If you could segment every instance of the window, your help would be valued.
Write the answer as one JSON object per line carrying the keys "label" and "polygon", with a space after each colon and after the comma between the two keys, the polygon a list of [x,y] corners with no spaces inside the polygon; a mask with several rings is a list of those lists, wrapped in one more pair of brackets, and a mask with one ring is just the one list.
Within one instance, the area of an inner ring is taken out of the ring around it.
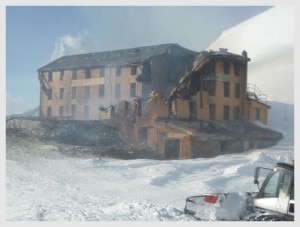
{"label": "window", "polygon": [[84,105],[84,118],[85,120],[89,120],[89,106],[88,105]]}
{"label": "window", "polygon": [[48,74],[48,81],[51,82],[53,81],[52,71],[49,71]]}
{"label": "window", "polygon": [[136,83],[131,83],[130,86],[130,97],[136,97]]}
{"label": "window", "polygon": [[165,159],[178,159],[180,156],[180,140],[178,139],[168,139],[164,141],[164,151]]}
{"label": "window", "polygon": [[47,117],[51,117],[51,107],[49,105],[47,108]]}
{"label": "window", "polygon": [[86,98],[86,99],[90,97],[90,87],[89,86],[85,86],[84,94],[84,98]]}
{"label": "window", "polygon": [[235,120],[239,120],[240,118],[240,107],[236,106],[234,108],[234,118]]}
{"label": "window", "polygon": [[240,98],[240,84],[235,84],[235,98]]}
{"label": "window", "polygon": [[209,112],[210,120],[215,120],[215,104],[210,104],[209,107]]}
{"label": "window", "polygon": [[121,96],[121,88],[120,84],[116,84],[115,89],[115,97],[118,98]]}
{"label": "window", "polygon": [[230,73],[230,63],[228,61],[224,61],[224,74],[225,74],[229,75]]}
{"label": "window", "polygon": [[223,108],[223,119],[225,120],[229,120],[229,116],[230,108],[228,105],[224,105]]}
{"label": "window", "polygon": [[229,97],[230,93],[230,86],[229,82],[224,82],[224,97]]}
{"label": "window", "polygon": [[48,89],[48,94],[47,92],[48,100],[52,100],[52,89],[50,89],[52,88]]}
{"label": "window", "polygon": [[131,75],[136,75],[137,73],[137,66],[135,65],[131,65]]}
{"label": "window", "polygon": [[120,76],[121,74],[121,66],[117,66],[116,69],[116,76]]}
{"label": "window", "polygon": [[256,109],[256,120],[260,120],[260,109]]}
{"label": "window", "polygon": [[60,73],[60,80],[63,81],[64,79],[64,70],[61,70]]}
{"label": "window", "polygon": [[91,78],[91,73],[90,69],[86,69],[85,72],[85,78],[87,79]]}
{"label": "window", "polygon": [[189,105],[190,119],[197,119],[197,107],[196,102],[190,102]]}
{"label": "window", "polygon": [[98,76],[103,77],[105,76],[105,67],[103,66],[101,66],[99,70],[99,74],[101,74]]}
{"label": "window", "polygon": [[242,66],[238,63],[234,63],[234,72],[236,76],[239,76],[240,75],[240,71],[241,67],[239,66]]}
{"label": "window", "polygon": [[76,106],[77,105],[73,104],[71,106],[71,112],[73,117],[77,116],[76,115]]}
{"label": "window", "polygon": [[77,70],[73,69],[75,70],[72,70],[72,80],[76,80],[77,78]]}
{"label": "window", "polygon": [[60,88],[60,91],[59,98],[62,99],[64,98],[64,88]]}
{"label": "window", "polygon": [[213,80],[209,81],[208,82],[208,95],[211,96],[215,96],[215,81]]}
{"label": "window", "polygon": [[63,117],[63,106],[59,106],[59,116],[62,117]]}
{"label": "window", "polygon": [[280,172],[275,172],[268,181],[264,189],[263,188],[263,192],[262,197],[266,198],[277,197],[277,187],[280,176]]}
{"label": "window", "polygon": [[105,93],[105,88],[104,84],[100,84],[102,85],[99,85],[99,97],[104,97]]}
{"label": "window", "polygon": [[72,95],[71,93],[72,99],[76,99],[76,90],[77,92],[76,87],[72,87],[72,92],[71,90]]}

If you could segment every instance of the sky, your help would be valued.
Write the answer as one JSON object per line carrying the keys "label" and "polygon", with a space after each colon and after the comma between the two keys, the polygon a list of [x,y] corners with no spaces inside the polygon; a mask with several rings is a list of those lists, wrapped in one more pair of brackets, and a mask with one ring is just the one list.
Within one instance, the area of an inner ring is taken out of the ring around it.
{"label": "sky", "polygon": [[198,51],[205,49],[227,29],[259,14],[271,8],[267,6],[95,6],[91,7],[87,6],[6,6],[6,115],[22,113],[39,106],[39,85],[37,69],[64,55],[112,50],[168,43],[176,43],[191,50]]}

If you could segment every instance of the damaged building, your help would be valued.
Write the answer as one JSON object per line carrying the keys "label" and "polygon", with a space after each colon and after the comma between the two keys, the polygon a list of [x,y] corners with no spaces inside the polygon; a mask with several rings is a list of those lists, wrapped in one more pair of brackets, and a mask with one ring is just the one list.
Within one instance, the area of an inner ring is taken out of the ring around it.
{"label": "damaged building", "polygon": [[62,57],[38,69],[38,73],[40,84],[40,116],[45,117],[58,118],[66,118],[78,120],[100,120],[104,113],[102,108],[116,105],[122,100],[132,101],[137,97],[147,97],[150,92],[154,90],[164,91],[166,95],[176,86],[177,82],[185,72],[191,70],[193,62],[198,53],[184,48],[176,44],[164,44],[160,45],[94,53],[82,54]]}
{"label": "damaged building", "polygon": [[222,48],[217,51],[207,51],[197,52],[186,49],[176,44],[159,45],[112,51],[66,56],[60,58],[37,70],[40,83],[40,116],[50,118],[62,118],[80,120],[111,120],[119,126],[119,134],[123,141],[132,148],[145,148],[161,158],[168,159],[181,159],[205,157],[212,157],[222,154],[240,152],[253,148],[261,148],[275,145],[282,135],[266,128],[257,126],[256,122],[267,125],[269,105],[268,107],[266,96],[262,94],[256,86],[247,84],[247,69],[250,59],[244,50],[241,55],[231,53]]}
{"label": "damaged building", "polygon": [[229,53],[225,48],[218,51],[202,51],[194,61],[192,70],[185,73],[167,97],[160,91],[151,92],[147,99],[137,99],[131,103],[124,100],[119,103],[119,112],[121,135],[122,139],[137,146],[146,146],[166,159],[180,159],[204,157],[212,157],[222,154],[240,152],[253,148],[260,148],[274,145],[282,136],[281,134],[258,126],[253,122],[267,124],[269,107],[264,97],[254,85],[249,87],[247,83],[247,65],[250,60],[245,50],[241,55]]}

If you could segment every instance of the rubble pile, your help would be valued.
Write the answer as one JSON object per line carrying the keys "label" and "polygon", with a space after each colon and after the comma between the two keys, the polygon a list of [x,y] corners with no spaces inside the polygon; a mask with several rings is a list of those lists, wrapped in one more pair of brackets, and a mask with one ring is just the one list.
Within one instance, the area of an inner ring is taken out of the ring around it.
{"label": "rubble pile", "polygon": [[27,147],[35,144],[38,146],[41,144],[50,144],[55,146],[57,151],[58,151],[65,155],[80,157],[95,156],[100,158],[104,157],[108,157],[120,159],[153,158],[153,153],[144,148],[143,149],[129,146],[122,141],[118,135],[119,131],[115,125],[99,121],[85,121],[54,119],[43,119],[36,117],[14,117],[6,120],[7,150],[13,147]]}

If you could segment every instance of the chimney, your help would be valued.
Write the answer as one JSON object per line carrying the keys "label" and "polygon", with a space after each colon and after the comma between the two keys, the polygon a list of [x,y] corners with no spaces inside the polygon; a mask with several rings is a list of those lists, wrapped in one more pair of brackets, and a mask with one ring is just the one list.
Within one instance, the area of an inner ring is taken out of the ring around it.
{"label": "chimney", "polygon": [[227,53],[228,49],[226,48],[219,48],[219,51],[222,53]]}
{"label": "chimney", "polygon": [[247,52],[244,50],[243,49],[242,56],[246,58],[247,58]]}

